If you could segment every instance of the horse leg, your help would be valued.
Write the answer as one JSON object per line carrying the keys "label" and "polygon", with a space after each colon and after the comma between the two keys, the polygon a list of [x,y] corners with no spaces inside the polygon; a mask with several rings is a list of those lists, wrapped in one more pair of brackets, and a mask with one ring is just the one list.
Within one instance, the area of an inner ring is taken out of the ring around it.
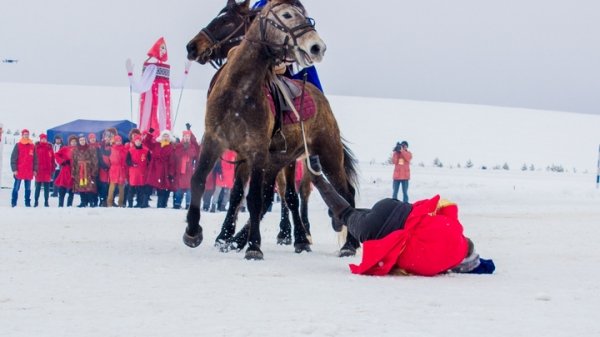
{"label": "horse leg", "polygon": [[310,236],[311,236],[310,229],[310,225],[308,217],[308,200],[311,192],[311,188],[310,173],[304,173],[303,177],[299,187],[300,203],[300,211],[302,222],[304,225],[309,241],[311,241]]}
{"label": "horse leg", "polygon": [[277,176],[277,183],[278,191],[280,195],[281,199],[281,218],[279,226],[280,230],[277,236],[277,244],[282,245],[290,245],[292,241],[291,238],[291,224],[289,218],[289,209],[285,201],[285,191],[286,185],[285,180],[284,171],[281,171]]}
{"label": "horse leg", "polygon": [[252,161],[252,165],[249,191],[247,197],[247,204],[250,217],[250,225],[248,231],[248,248],[246,249],[245,258],[249,260],[263,260],[263,254],[260,248],[261,243],[260,226],[260,221],[263,209],[263,198],[264,168],[264,164],[266,161],[266,156],[260,153],[256,153]]}
{"label": "horse leg", "polygon": [[233,235],[235,232],[235,222],[236,222],[240,204],[244,195],[244,187],[248,178],[247,165],[244,163],[240,163],[236,166],[235,173],[235,180],[230,197],[228,210],[220,232],[215,241],[215,246],[219,248],[223,252],[228,252]]}
{"label": "horse leg", "polygon": [[[330,155],[329,157],[326,153],[322,156],[320,156],[323,169],[323,171],[331,184],[340,195],[349,202],[349,203],[353,208],[355,206],[354,197],[354,190],[350,185],[344,174],[336,174],[339,172],[344,172],[343,165]],[[348,234],[344,245],[340,248],[339,257],[355,256],[357,248],[360,247],[360,242],[349,233]],[[332,216],[332,224],[336,220]]]}
{"label": "horse leg", "polygon": [[295,162],[285,169],[286,179],[286,203],[291,211],[294,224],[294,246],[296,254],[304,251],[309,252],[311,251],[310,246],[310,242],[307,238],[306,232],[299,213],[299,200],[294,181],[295,179]]}
{"label": "horse leg", "polygon": [[205,184],[206,178],[223,150],[219,143],[208,137],[203,138],[201,153],[199,159],[199,163],[193,174],[191,181],[191,202],[187,214],[187,226],[183,236],[183,242],[188,246],[194,248],[200,245],[203,239],[202,228],[199,223],[200,221],[200,204],[205,188]]}

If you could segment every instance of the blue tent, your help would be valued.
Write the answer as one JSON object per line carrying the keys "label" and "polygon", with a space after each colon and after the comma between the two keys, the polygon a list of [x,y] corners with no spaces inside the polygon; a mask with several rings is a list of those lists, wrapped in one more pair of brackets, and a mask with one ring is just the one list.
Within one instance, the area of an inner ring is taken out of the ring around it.
{"label": "blue tent", "polygon": [[70,135],[78,135],[82,133],[87,136],[90,132],[96,134],[97,139],[101,140],[104,131],[109,128],[116,128],[119,135],[123,138],[123,142],[127,142],[129,133],[132,128],[136,128],[136,124],[127,120],[109,121],[89,120],[80,119],[48,129],[47,133],[49,141],[52,141],[56,135],[62,136],[64,142],[66,143],[67,139]]}

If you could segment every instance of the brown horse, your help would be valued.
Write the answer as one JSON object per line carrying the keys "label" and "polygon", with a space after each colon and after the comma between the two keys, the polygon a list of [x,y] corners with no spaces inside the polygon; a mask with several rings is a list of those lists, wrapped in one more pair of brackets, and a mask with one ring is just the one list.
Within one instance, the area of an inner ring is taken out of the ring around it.
{"label": "brown horse", "polygon": [[[285,0],[274,0],[269,3],[250,26],[244,40],[217,77],[207,101],[205,133],[199,163],[192,179],[192,198],[187,217],[188,224],[183,239],[187,246],[196,247],[202,242],[202,229],[199,224],[200,216],[200,199],[204,191],[204,180],[217,159],[226,148],[236,151],[241,161],[237,168],[241,172],[235,176],[250,177],[250,185],[247,201],[250,218],[246,259],[262,259],[259,223],[263,213],[263,199],[272,197],[273,186],[277,172],[294,161],[304,153],[303,133],[299,124],[282,125],[282,131],[286,137],[286,151],[270,138],[276,121],[270,111],[263,87],[270,76],[272,67],[282,62],[293,61],[304,67],[322,59],[325,46],[314,29],[313,22],[306,18],[304,9],[297,1]],[[312,96],[317,108],[315,116],[303,123],[306,134],[306,145],[310,153],[321,155],[323,171],[339,193],[354,204],[355,164],[341,140],[337,124],[326,99],[316,87],[306,84],[306,91]],[[220,235],[227,239],[233,234],[232,228],[223,228]],[[242,198],[234,194],[232,198]]]}
{"label": "brown horse", "polygon": [[[203,29],[187,44],[188,58],[201,64],[210,63],[217,69],[222,66],[229,51],[240,43],[250,24],[260,10],[250,10],[248,0],[243,3],[238,3],[234,0],[230,0],[224,9],[220,11],[218,15],[207,27]],[[311,184],[308,173],[302,180],[298,188],[300,211],[286,202],[286,185],[295,184],[294,180],[286,181],[290,176],[289,172],[295,172],[295,162],[285,168],[277,177],[278,192],[282,200],[281,207],[280,230],[277,236],[277,244],[292,244],[291,237],[292,232],[289,217],[289,212],[291,208],[293,221],[295,226],[303,226],[309,236],[310,223],[308,217],[308,200],[311,190]],[[224,226],[229,227],[230,222],[236,222],[238,206],[230,202],[230,207],[224,221]],[[245,241],[243,237],[236,237],[239,246]],[[294,247],[299,254],[303,248],[309,251],[309,247]],[[217,238],[216,246],[221,246],[222,238]],[[242,191],[232,191],[234,195]],[[244,177],[235,177],[243,181]],[[353,256],[351,251],[346,252]]]}

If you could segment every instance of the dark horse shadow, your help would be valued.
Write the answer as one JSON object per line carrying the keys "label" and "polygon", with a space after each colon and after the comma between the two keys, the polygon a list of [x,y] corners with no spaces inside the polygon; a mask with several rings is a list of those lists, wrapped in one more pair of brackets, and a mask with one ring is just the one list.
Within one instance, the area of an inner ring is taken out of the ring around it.
{"label": "dark horse shadow", "polygon": [[[322,58],[325,46],[314,29],[313,23],[305,16],[303,7],[296,1],[280,1],[271,1],[250,26],[244,40],[230,58],[226,67],[222,68],[208,97],[205,124],[206,129],[198,166],[192,179],[192,199],[187,218],[188,225],[184,235],[184,243],[194,248],[202,242],[202,229],[199,224],[200,216],[200,199],[204,191],[204,181],[215,162],[226,148],[236,151],[240,160],[236,170],[236,177],[250,177],[250,185],[247,200],[250,215],[246,255],[246,259],[262,259],[259,224],[265,210],[263,206],[272,203],[274,181],[278,171],[305,153],[302,129],[304,127],[308,152],[321,155],[323,171],[338,192],[353,205],[356,179],[355,160],[341,141],[339,129],[326,98],[316,87],[307,83],[305,89],[314,100],[317,110],[314,117],[299,124],[282,125],[282,132],[286,137],[286,152],[275,150],[271,138],[274,121],[262,87],[272,74],[271,67],[284,61],[294,60],[302,66],[307,66]],[[233,224],[224,225],[218,237],[226,242],[231,240],[235,229]],[[286,201],[293,205],[292,194],[297,197],[296,193],[287,193],[294,184],[287,184]],[[240,203],[243,193],[232,193],[232,204]],[[244,181],[237,179],[233,190],[243,190]],[[353,249],[358,246],[358,241],[351,243]]]}

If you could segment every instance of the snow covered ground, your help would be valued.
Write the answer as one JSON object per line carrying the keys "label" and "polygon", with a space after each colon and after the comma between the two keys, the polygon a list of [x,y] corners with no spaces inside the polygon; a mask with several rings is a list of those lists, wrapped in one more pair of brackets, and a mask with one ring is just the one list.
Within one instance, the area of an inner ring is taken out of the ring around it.
{"label": "snow covered ground", "polygon": [[[219,253],[212,246],[224,214],[202,214],[205,240],[199,248],[191,249],[182,244],[185,211],[169,209],[70,209],[9,207],[10,190],[2,189],[0,195],[0,336],[368,336],[599,336],[600,332],[597,311],[600,306],[600,249],[600,191],[596,189],[593,174],[536,171],[427,168],[413,166],[410,194],[412,201],[439,193],[459,203],[462,222],[482,257],[494,259],[498,269],[494,275],[447,275],[430,278],[411,276],[368,277],[351,275],[347,264],[360,262],[360,257],[336,258],[337,239],[330,227],[323,201],[316,194],[310,201],[313,238],[313,253],[296,255],[291,248],[275,245],[279,206],[267,216],[262,226],[264,261],[246,261],[240,253]],[[358,206],[368,206],[391,193],[391,166],[362,164],[361,183]]]}

